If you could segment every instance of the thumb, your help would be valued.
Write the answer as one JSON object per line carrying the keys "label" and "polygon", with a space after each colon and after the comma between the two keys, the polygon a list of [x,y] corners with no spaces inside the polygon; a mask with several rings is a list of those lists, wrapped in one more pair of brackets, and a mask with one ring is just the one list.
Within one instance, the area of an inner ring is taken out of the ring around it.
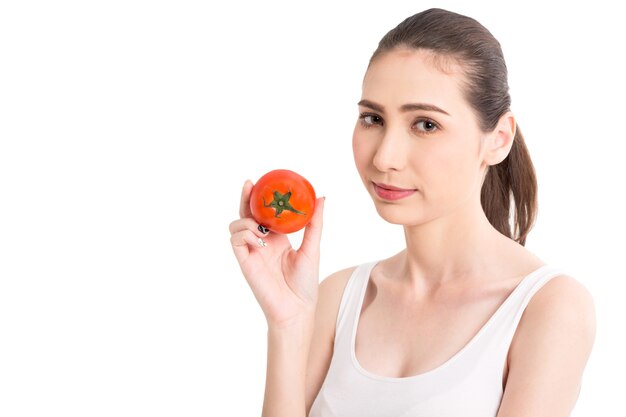
{"label": "thumb", "polygon": [[302,243],[298,251],[303,253],[311,259],[317,259],[319,256],[321,235],[323,223],[323,212],[325,200],[325,197],[316,199],[315,211],[309,223],[305,228]]}

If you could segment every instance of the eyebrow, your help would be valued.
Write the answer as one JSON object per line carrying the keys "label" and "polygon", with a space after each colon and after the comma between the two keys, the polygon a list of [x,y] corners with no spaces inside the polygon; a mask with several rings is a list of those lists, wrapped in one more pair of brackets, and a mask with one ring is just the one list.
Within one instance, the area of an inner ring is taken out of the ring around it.
{"label": "eyebrow", "polygon": [[[450,116],[450,114],[438,107],[432,104],[424,103],[409,103],[401,106],[399,111],[405,112],[417,110],[433,111],[442,113]],[[384,113],[384,107],[380,105],[369,100],[364,99],[358,102],[358,106],[363,106],[379,112]]]}

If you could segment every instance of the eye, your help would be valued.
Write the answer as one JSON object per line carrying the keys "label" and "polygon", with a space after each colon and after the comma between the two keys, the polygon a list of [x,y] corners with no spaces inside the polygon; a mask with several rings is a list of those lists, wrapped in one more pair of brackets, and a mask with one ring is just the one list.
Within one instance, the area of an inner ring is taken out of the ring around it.
{"label": "eye", "polygon": [[436,132],[439,128],[439,126],[433,121],[429,119],[420,119],[416,121],[415,126],[422,124],[423,128],[424,129],[417,129],[424,133],[429,134]]}
{"label": "eye", "polygon": [[378,115],[367,113],[361,113],[359,116],[360,123],[364,128],[368,128],[372,126],[374,124],[378,124],[383,120]]}

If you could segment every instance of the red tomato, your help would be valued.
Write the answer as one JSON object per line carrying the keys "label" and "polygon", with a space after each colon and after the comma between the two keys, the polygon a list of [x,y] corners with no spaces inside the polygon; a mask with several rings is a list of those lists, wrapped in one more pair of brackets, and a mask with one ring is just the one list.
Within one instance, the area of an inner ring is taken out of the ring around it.
{"label": "red tomato", "polygon": [[295,172],[284,169],[279,169],[268,172],[259,179],[253,187],[250,197],[250,206],[253,218],[260,224],[277,233],[288,234],[304,228],[310,221],[314,211],[316,195],[313,187],[305,178]]}

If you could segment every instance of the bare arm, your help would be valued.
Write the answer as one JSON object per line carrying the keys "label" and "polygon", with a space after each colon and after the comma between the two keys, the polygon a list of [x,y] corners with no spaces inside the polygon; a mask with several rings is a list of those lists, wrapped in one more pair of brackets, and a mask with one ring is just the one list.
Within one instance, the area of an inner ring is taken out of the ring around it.
{"label": "bare arm", "polygon": [[313,335],[316,307],[318,302],[320,245],[324,199],[318,197],[312,219],[305,229],[301,247],[295,251],[286,235],[272,232],[264,233],[250,214],[250,196],[253,186],[252,181],[246,181],[242,190],[240,205],[240,218],[230,223],[231,245],[242,272],[262,309],[268,323],[268,353],[265,396],[262,415],[266,417],[305,417],[305,379],[308,353]]}
{"label": "bare arm", "polygon": [[578,282],[567,276],[562,276],[554,278],[538,291],[529,304],[523,316],[511,347],[510,369],[498,417],[564,417],[569,416],[578,398],[583,372],[591,352],[595,337],[595,309],[593,300],[588,290]]}
{"label": "bare arm", "polygon": [[265,393],[262,417],[306,417],[305,400],[305,382],[306,370],[314,325],[314,317],[310,317],[283,327],[268,327],[268,351]]}
{"label": "bare arm", "polygon": [[355,267],[334,272],[320,283],[318,299],[314,316],[285,328],[268,328],[268,357],[263,417],[271,417],[284,415],[295,416],[309,415],[313,403],[325,379],[332,357],[336,322],[342,295],[348,280]]}

